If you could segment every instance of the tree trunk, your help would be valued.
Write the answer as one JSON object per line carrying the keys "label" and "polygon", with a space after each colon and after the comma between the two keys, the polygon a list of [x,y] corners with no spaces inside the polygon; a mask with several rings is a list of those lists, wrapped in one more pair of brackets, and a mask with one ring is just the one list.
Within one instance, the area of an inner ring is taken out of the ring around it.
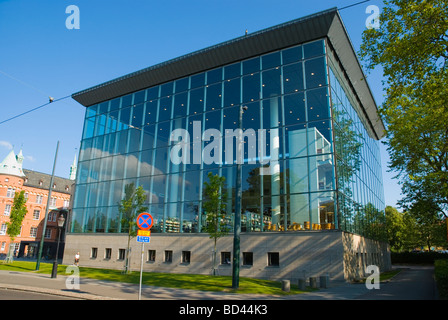
{"label": "tree trunk", "polygon": [[214,245],[213,258],[213,274],[215,277],[216,273],[216,252],[217,244],[217,240],[215,237],[214,241]]}
{"label": "tree trunk", "polygon": [[129,232],[128,237],[128,241],[126,254],[125,261],[125,274],[129,273],[129,262],[130,258],[129,260],[130,246],[130,240],[131,236]]}

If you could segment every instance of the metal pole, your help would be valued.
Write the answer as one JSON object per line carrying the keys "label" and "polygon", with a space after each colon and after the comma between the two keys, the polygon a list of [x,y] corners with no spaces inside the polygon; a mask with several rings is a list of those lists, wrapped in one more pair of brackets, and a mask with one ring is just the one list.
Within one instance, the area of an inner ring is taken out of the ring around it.
{"label": "metal pole", "polygon": [[53,266],[51,278],[56,278],[57,276],[58,260],[58,256],[60,241],[62,231],[62,227],[58,227],[59,233],[57,245],[57,247],[55,259],[53,263]]}
{"label": "metal pole", "polygon": [[54,163],[50,183],[49,190],[47,202],[45,213],[43,228],[41,240],[36,264],[36,270],[39,270],[41,257],[42,255],[43,248],[45,235],[48,216],[48,214],[50,202],[53,186],[54,177],[56,164],[57,157],[59,145],[59,141],[58,140],[54,159]]}
{"label": "metal pole", "polygon": [[141,253],[141,262],[140,273],[139,290],[139,294],[138,299],[141,300],[142,281],[143,264],[144,260],[144,242],[142,242]]}
{"label": "metal pole", "polygon": [[243,147],[242,122],[243,108],[244,107],[240,106],[239,118],[238,123],[238,128],[240,129],[238,137],[237,146],[236,158],[237,162],[236,185],[235,213],[234,226],[234,232],[232,273],[232,289],[239,289],[239,278],[240,256],[240,243],[241,221],[241,214],[242,186],[242,179],[241,181],[242,173],[242,162],[244,161],[243,152]]}

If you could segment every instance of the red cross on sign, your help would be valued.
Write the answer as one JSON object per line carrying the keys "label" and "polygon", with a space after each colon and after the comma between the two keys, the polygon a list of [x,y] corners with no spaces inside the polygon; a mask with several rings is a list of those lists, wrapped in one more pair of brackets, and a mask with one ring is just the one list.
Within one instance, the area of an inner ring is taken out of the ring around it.
{"label": "red cross on sign", "polygon": [[148,230],[152,227],[153,223],[153,219],[151,215],[148,213],[141,213],[137,218],[137,226],[142,230]]}

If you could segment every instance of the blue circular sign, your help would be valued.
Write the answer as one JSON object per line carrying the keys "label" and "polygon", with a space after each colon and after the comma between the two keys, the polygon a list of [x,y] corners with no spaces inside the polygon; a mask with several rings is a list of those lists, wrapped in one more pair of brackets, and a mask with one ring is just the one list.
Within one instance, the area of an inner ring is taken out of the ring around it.
{"label": "blue circular sign", "polygon": [[148,230],[152,227],[153,223],[153,219],[150,213],[141,213],[137,218],[137,225],[139,228],[140,229],[144,230]]}

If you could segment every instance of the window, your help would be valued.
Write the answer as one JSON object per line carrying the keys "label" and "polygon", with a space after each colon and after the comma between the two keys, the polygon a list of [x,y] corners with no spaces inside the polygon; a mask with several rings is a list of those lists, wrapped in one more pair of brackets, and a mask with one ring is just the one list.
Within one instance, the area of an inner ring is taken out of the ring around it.
{"label": "window", "polygon": [[167,263],[171,263],[172,262],[173,252],[174,251],[169,250],[165,250],[165,257],[164,261]]}
{"label": "window", "polygon": [[64,208],[68,208],[69,206],[70,201],[68,200],[64,200],[63,208],[64,206]]}
{"label": "window", "polygon": [[124,260],[126,256],[126,249],[119,249],[118,256],[118,260]]}
{"label": "window", "polygon": [[34,210],[33,215],[33,220],[39,220],[40,214],[40,210]]}
{"label": "window", "polygon": [[57,198],[53,197],[50,199],[50,206],[51,206],[55,207],[56,205],[56,199]]}
{"label": "window", "polygon": [[7,224],[5,223],[4,222],[1,226],[0,231],[0,235],[5,235],[7,230]]}
{"label": "window", "polygon": [[9,216],[11,211],[11,204],[6,204],[4,214],[5,216]]}
{"label": "window", "polygon": [[98,248],[92,247],[91,250],[91,257],[92,259],[96,259],[97,258]]}
{"label": "window", "polygon": [[225,264],[226,265],[231,264],[231,253],[229,252],[221,252],[221,264]]}
{"label": "window", "polygon": [[306,85],[307,89],[324,86],[327,84],[325,57],[313,59],[305,62]]}
{"label": "window", "polygon": [[156,255],[156,251],[154,250],[148,250],[148,262],[155,262]]}
{"label": "window", "polygon": [[14,198],[15,194],[15,190],[12,188],[8,188],[7,191],[7,198]]}
{"label": "window", "polygon": [[37,237],[37,227],[31,227],[30,232],[30,237],[35,237],[33,238]]}
{"label": "window", "polygon": [[184,264],[189,264],[190,262],[191,255],[191,251],[182,251],[182,258],[181,262]]}
{"label": "window", "polygon": [[37,195],[36,198],[36,204],[42,204],[42,202],[43,196],[41,195]]}
{"label": "window", "polygon": [[305,44],[304,47],[304,54],[305,58],[308,58],[316,56],[325,54],[325,50],[324,43],[321,39],[317,41]]}
{"label": "window", "polygon": [[112,249],[110,248],[106,248],[105,250],[105,254],[104,258],[106,259],[110,259],[112,254]]}
{"label": "window", "polygon": [[0,251],[4,251],[5,250],[6,242],[2,242]]}
{"label": "window", "polygon": [[54,211],[52,211],[48,213],[48,221],[51,222],[51,221],[55,222],[58,215],[58,213]]}
{"label": "window", "polygon": [[52,229],[48,228],[50,229],[46,229],[45,235],[45,239],[51,239]]}
{"label": "window", "polygon": [[279,253],[277,252],[268,252],[268,266],[274,266],[278,267],[279,265]]}
{"label": "window", "polygon": [[248,266],[252,266],[253,264],[253,253],[251,252],[243,252],[243,265]]}

